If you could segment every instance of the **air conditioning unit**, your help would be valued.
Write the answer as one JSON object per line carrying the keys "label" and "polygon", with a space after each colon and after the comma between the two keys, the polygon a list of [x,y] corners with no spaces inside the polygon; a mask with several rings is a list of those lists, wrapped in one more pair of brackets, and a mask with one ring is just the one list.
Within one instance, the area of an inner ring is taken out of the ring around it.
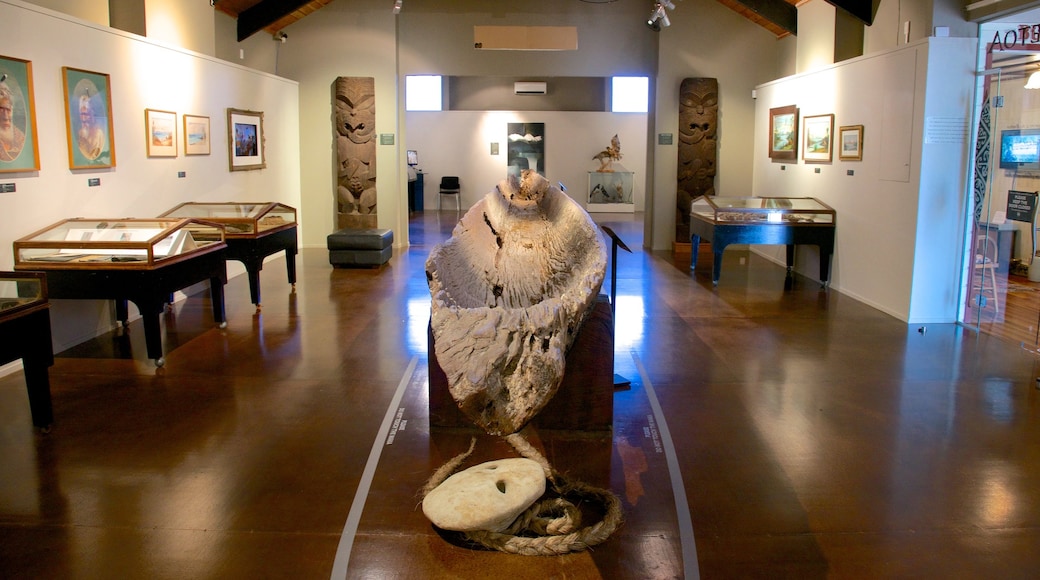
{"label": "air conditioning unit", "polygon": [[514,93],[518,95],[542,95],[546,94],[547,86],[547,82],[514,82]]}

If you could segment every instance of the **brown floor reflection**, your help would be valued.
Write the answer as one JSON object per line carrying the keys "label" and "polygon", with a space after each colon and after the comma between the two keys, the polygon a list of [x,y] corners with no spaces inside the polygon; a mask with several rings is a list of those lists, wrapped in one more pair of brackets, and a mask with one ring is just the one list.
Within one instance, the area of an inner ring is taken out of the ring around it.
{"label": "brown floor reflection", "polygon": [[[558,558],[528,558],[476,550],[435,532],[418,509],[417,490],[435,467],[467,446],[470,433],[429,430],[421,388],[408,391],[403,403],[408,425],[382,453],[351,552],[351,578],[673,578],[693,570],[705,578],[1030,577],[1040,565],[1040,390],[1035,389],[1038,359],[1011,341],[951,324],[927,325],[926,333],[804,277],[785,280],[785,270],[740,247],[727,250],[720,284],[712,286],[710,252],[691,274],[688,257],[642,250],[642,216],[599,214],[636,252],[618,256],[616,370],[634,384],[615,393],[614,429],[608,437],[532,431],[530,436],[558,469],[614,491],[624,502],[626,521],[615,537],[589,552]],[[48,435],[33,431],[21,372],[0,378],[0,576],[43,578],[329,578],[346,520],[383,419],[411,359],[423,373],[429,300],[422,265],[431,246],[450,233],[458,214],[432,211],[412,216],[413,245],[377,270],[333,270],[323,248],[301,250],[296,293],[290,290],[281,258],[267,263],[261,276],[264,308],[255,314],[244,276],[233,277],[226,289],[228,328],[213,325],[206,292],[177,303],[164,319],[166,367],[157,370],[145,353],[139,321],[125,335],[105,334],[59,354],[51,373],[56,424]],[[696,539],[697,562],[683,562],[666,463],[652,437],[644,382],[637,361],[645,368],[671,431]],[[481,436],[475,461],[511,453],[503,442]]]}

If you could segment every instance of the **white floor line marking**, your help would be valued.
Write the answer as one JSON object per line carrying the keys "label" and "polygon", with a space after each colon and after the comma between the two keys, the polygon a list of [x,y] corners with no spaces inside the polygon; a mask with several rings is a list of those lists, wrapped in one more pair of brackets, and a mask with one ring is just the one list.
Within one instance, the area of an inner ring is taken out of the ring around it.
{"label": "white floor line marking", "polygon": [[418,357],[413,357],[406,370],[389,405],[383,421],[373,443],[371,451],[352,503],[341,537],[337,550],[331,575],[333,580],[346,579],[352,547],[364,507],[381,453],[385,445],[390,428],[404,393],[410,383],[418,361]]}
{"label": "white floor line marking", "polygon": [[632,355],[643,383],[646,394],[657,422],[672,485],[681,543],[684,573],[684,577],[689,580],[699,580],[699,569],[692,521],[690,517],[689,508],[676,453],[665,418],[646,370],[637,354],[633,350]]}

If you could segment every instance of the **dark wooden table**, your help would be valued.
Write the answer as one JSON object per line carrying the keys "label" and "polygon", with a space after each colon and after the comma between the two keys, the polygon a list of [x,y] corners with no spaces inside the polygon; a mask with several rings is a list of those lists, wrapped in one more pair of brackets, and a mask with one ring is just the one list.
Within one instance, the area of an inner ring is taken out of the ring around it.
{"label": "dark wooden table", "polygon": [[242,262],[246,267],[252,304],[259,310],[261,305],[259,275],[266,257],[281,251],[285,252],[288,281],[295,288],[296,278],[296,256],[298,252],[297,225],[293,224],[289,227],[261,232],[255,235],[226,234],[225,241],[227,245],[227,259]]}
{"label": "dark wooden table", "polygon": [[820,250],[820,279],[825,286],[829,279],[829,270],[834,248],[835,223],[823,223],[787,222],[781,223],[761,222],[715,223],[692,214],[690,227],[691,235],[691,272],[696,266],[698,255],[698,247],[702,239],[711,242],[714,260],[712,278],[713,284],[717,284],[721,273],[723,251],[729,244],[786,244],[786,264],[789,272],[793,269],[795,245],[817,245]]}
{"label": "dark wooden table", "polygon": [[225,243],[211,245],[204,250],[180,257],[157,261],[152,265],[101,262],[83,263],[33,263],[31,268],[46,271],[49,296],[53,299],[99,299],[116,301],[116,319],[125,326],[128,320],[127,301],[133,302],[138,308],[143,319],[148,357],[154,360],[157,366],[164,366],[160,318],[172,293],[200,282],[209,281],[214,319],[222,328],[226,326],[224,299],[224,286],[227,282],[226,265],[227,253]]}

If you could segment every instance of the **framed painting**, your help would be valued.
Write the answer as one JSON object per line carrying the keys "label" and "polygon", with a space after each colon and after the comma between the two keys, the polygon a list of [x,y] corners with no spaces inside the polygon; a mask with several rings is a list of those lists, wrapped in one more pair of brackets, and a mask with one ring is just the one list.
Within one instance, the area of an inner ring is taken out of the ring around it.
{"label": "framed painting", "polygon": [[839,160],[846,161],[862,161],[862,155],[864,125],[852,125],[850,126],[842,126],[839,130]]}
{"label": "framed painting", "polygon": [[176,113],[151,109],[145,109],[146,145],[147,157],[177,157]]}
{"label": "framed painting", "polygon": [[115,167],[116,160],[113,130],[110,80],[109,75],[62,66],[62,70],[70,169],[104,168]]}
{"label": "framed painting", "polygon": [[830,163],[832,159],[832,149],[834,118],[833,114],[808,116],[804,117],[804,141],[803,160],[807,163]]}
{"label": "framed painting", "polygon": [[185,114],[183,118],[184,151],[185,155],[208,155],[211,153],[210,120],[208,116],[189,115]]}
{"label": "framed painting", "polygon": [[32,77],[32,67],[30,61],[4,56],[0,56],[0,173],[39,171],[39,157]]}
{"label": "framed painting", "polygon": [[263,126],[263,113],[259,112],[228,108],[228,121],[229,165],[230,171],[238,171],[260,169],[266,168]]}
{"label": "framed painting", "polygon": [[797,145],[798,141],[799,113],[797,106],[792,105],[775,108],[771,108],[769,112],[769,158],[776,160],[797,160],[798,154]]}

